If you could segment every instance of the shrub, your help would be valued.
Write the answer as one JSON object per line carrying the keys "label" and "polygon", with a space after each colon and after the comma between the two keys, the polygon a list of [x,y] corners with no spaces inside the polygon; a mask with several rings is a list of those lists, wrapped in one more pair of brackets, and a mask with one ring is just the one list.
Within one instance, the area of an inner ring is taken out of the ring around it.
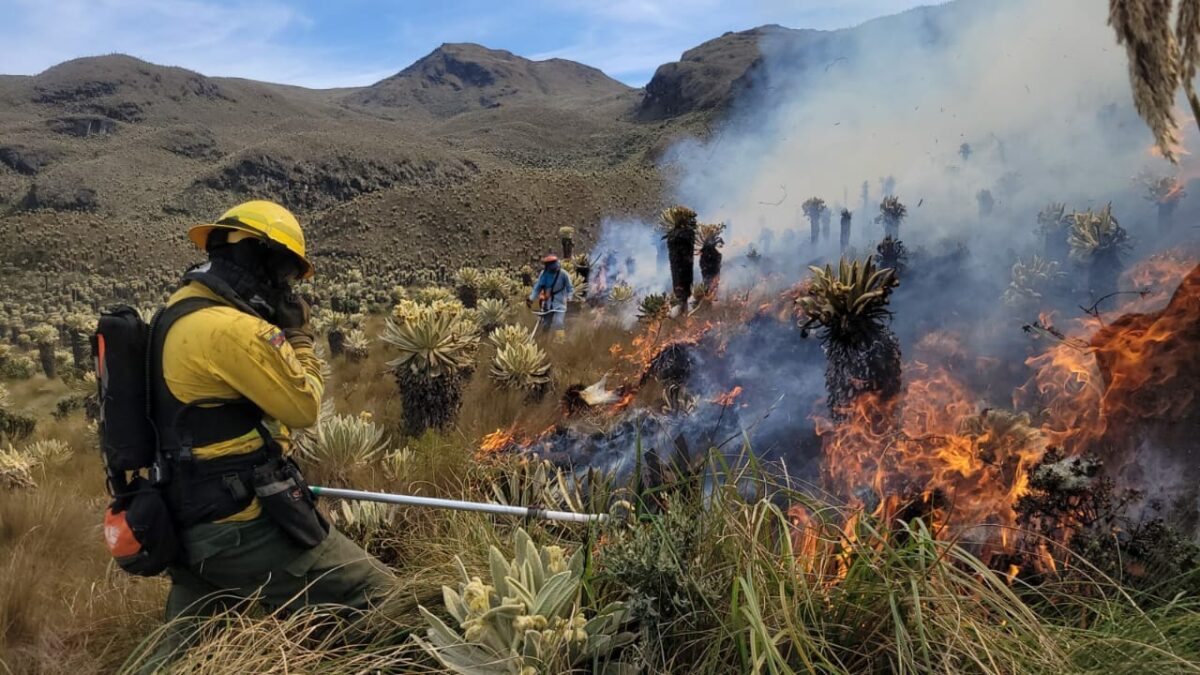
{"label": "shrub", "polygon": [[0,349],[0,379],[19,380],[29,379],[36,371],[37,367],[32,358],[25,354],[19,352],[4,344]]}
{"label": "shrub", "polygon": [[630,598],[629,608],[633,617],[641,623],[643,630],[681,635],[711,627],[720,619],[713,610],[731,581],[729,569],[707,564],[700,558],[705,536],[705,517],[680,504],[647,522],[636,523],[631,529],[616,532],[601,553],[599,569]]}
{"label": "shrub", "polygon": [[490,333],[503,323],[508,317],[510,310],[507,301],[500,299],[484,298],[477,303],[478,323],[481,330],[486,333]]}

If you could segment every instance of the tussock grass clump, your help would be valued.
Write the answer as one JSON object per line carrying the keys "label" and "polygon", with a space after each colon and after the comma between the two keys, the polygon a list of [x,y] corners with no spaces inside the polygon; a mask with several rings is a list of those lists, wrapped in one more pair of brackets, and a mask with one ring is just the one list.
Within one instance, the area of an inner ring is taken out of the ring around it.
{"label": "tussock grass clump", "polygon": [[55,439],[46,439],[30,443],[23,449],[23,453],[29,457],[36,464],[46,466],[55,466],[65,463],[71,459],[72,451],[68,444],[63,441]]}
{"label": "tussock grass clump", "polygon": [[6,447],[0,448],[0,483],[10,490],[30,488],[36,487],[36,482],[33,476],[33,470],[40,465],[40,461],[28,453],[17,450],[11,444]]}

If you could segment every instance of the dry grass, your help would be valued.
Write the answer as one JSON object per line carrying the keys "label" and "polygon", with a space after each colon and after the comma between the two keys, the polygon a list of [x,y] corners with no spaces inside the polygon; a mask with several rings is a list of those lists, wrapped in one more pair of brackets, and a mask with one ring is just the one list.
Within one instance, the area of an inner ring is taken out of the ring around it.
{"label": "dry grass", "polygon": [[71,461],[60,467],[39,467],[37,490],[0,492],[0,661],[13,672],[78,673],[110,672],[159,620],[166,586],[162,580],[131,579],[115,568],[102,544],[99,523],[106,500],[103,489],[103,472],[91,442],[84,442],[86,426],[78,417],[63,423],[41,421],[39,436],[69,440],[76,453]]}

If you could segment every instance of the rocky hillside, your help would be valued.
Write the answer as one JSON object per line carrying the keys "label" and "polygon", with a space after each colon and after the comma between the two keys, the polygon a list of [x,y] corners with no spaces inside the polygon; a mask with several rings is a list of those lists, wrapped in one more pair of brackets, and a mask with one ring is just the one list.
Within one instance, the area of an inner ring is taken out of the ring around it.
{"label": "rocky hillside", "polygon": [[558,226],[575,225],[585,246],[605,215],[652,215],[669,198],[653,162],[680,135],[699,133],[738,100],[760,100],[766,49],[802,70],[835,58],[846,41],[876,38],[900,27],[937,32],[935,17],[989,0],[962,1],[873,22],[849,31],[821,32],[768,26],[722,36],[685,52],[679,62],[662,65],[644,90],[632,89],[589,66],[559,59],[537,61],[471,44],[446,44],[395,75],[368,87],[323,91],[206,75],[120,55],[75,59],[33,76],[0,76],[0,274],[28,271],[92,270],[131,276],[147,265],[176,266],[195,257],[183,236],[186,225],[214,217],[237,201],[260,196],[286,204],[313,226],[315,256],[348,265],[388,263],[456,265],[480,257],[518,261],[554,246]]}
{"label": "rocky hillside", "polygon": [[[506,230],[508,219],[480,200],[477,215],[438,209],[436,203],[488,176],[503,175],[510,192],[543,194],[547,171],[590,171],[596,180],[576,185],[553,219],[520,213],[520,237],[536,225],[548,247],[557,226],[600,218],[592,207],[573,209],[572,203],[609,203],[613,190],[647,195],[640,207],[647,213],[658,207],[661,189],[656,173],[645,170],[644,153],[654,134],[621,117],[636,101],[636,92],[587,67],[560,61],[536,63],[476,46],[446,46],[395,77],[368,88],[333,93],[208,76],[118,55],[72,60],[32,77],[0,77],[0,266],[8,270],[92,267],[107,271],[136,270],[139,263],[181,263],[192,256],[181,235],[187,224],[215,216],[233,202],[259,196],[281,201],[311,223],[359,220],[373,223],[376,235],[342,242],[340,258],[365,259],[387,255],[381,242],[401,240],[419,230],[430,241],[486,214],[499,241],[518,232]],[[391,191],[429,205],[428,212],[376,211],[361,197]],[[448,73],[435,77],[434,61],[471,73],[489,73],[473,80]],[[470,88],[483,90],[501,104],[479,105],[481,95]],[[416,80],[424,82],[417,96],[400,86]],[[319,233],[314,245],[319,259],[324,248]],[[405,249],[415,259],[432,254]],[[457,248],[450,256],[467,256],[471,252]]]}
{"label": "rocky hillside", "polygon": [[800,35],[816,31],[794,31],[778,26],[765,26],[745,31],[728,33],[685,52],[679,61],[665,64],[659,67],[645,89],[645,93],[637,108],[638,118],[645,120],[663,120],[694,112],[721,110],[728,106],[737,95],[738,85],[746,75],[762,58],[760,45],[764,37],[771,36],[786,40],[799,39]]}
{"label": "rocky hillside", "polygon": [[896,15],[882,17],[852,28],[830,31],[785,28],[777,25],[763,26],[740,32],[729,32],[685,52],[679,61],[662,65],[655,72],[636,108],[636,118],[645,121],[669,120],[696,113],[724,113],[742,101],[753,100],[758,106],[794,85],[795,80],[854,57],[857,50],[865,44],[877,49],[881,45],[908,43],[914,38],[923,45],[931,47],[942,44],[973,14],[991,11],[1005,0],[956,0],[935,5],[918,7]]}

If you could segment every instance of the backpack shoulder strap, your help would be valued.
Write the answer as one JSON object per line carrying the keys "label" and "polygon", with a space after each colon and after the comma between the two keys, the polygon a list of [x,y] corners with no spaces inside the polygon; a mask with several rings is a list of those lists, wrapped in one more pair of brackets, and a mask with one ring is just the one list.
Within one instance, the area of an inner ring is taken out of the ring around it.
{"label": "backpack shoulder strap", "polygon": [[[184,299],[160,310],[151,322],[148,342],[146,372],[147,414],[150,420],[170,424],[170,437],[182,440],[178,458],[185,461],[191,461],[192,440],[187,432],[179,439],[179,423],[185,414],[202,406],[216,405],[242,407],[247,408],[238,415],[245,418],[242,423],[247,425],[261,415],[257,407],[242,397],[232,399],[210,398],[199,399],[186,403],[176,402],[174,411],[169,420],[159,419],[154,410],[155,404],[162,404],[164,398],[174,399],[165,381],[163,366],[163,356],[166,337],[176,321],[188,315],[206,308],[228,306],[223,303],[209,298],[194,297]],[[159,424],[154,424],[159,453],[163,448],[164,430],[158,428]]]}
{"label": "backpack shoulder strap", "polygon": [[158,310],[149,324],[147,340],[146,361],[146,380],[145,385],[146,393],[147,417],[153,420],[153,384],[155,377],[162,377],[162,351],[166,335],[175,322],[184,316],[209,307],[218,306],[223,304],[207,298],[195,297],[187,298]]}

